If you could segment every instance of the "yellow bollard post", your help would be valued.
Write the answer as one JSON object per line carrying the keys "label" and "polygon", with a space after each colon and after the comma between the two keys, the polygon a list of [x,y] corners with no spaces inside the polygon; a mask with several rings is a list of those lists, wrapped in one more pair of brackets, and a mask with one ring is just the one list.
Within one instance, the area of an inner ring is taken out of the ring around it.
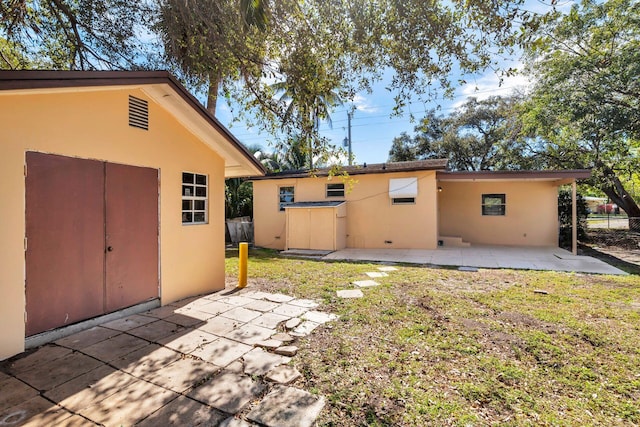
{"label": "yellow bollard post", "polygon": [[239,243],[239,263],[238,284],[238,288],[245,288],[247,284],[247,272],[248,250],[248,243],[244,242]]}

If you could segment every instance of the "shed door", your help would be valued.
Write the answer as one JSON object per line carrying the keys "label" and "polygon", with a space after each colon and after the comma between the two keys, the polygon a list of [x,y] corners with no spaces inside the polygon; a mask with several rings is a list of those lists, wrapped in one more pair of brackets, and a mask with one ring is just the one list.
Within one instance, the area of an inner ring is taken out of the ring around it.
{"label": "shed door", "polygon": [[139,168],[82,159],[28,152],[26,186],[26,227],[27,241],[26,264],[26,336],[31,335],[117,310],[158,296],[158,175],[155,169]]}
{"label": "shed door", "polygon": [[110,312],[158,297],[159,293],[158,286],[158,174],[156,169],[134,167],[107,163],[105,195],[106,205],[106,285],[106,312]]}
{"label": "shed door", "polygon": [[28,152],[26,156],[28,173],[26,179],[26,232],[27,240],[26,263],[26,309],[27,313],[26,332],[27,336],[60,326],[103,314],[104,236],[104,197],[102,189],[104,185],[104,166],[102,162]]}

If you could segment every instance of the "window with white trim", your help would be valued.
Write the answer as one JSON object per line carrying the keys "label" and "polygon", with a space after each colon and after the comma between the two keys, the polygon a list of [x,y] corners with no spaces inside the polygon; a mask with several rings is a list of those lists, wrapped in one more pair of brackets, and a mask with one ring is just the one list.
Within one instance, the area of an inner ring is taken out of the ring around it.
{"label": "window with white trim", "polygon": [[294,203],[295,199],[295,188],[292,186],[287,186],[283,187],[279,187],[279,211],[285,211],[285,206],[291,203]]}
{"label": "window with white trim", "polygon": [[182,172],[182,224],[208,224],[208,176],[189,172]]}
{"label": "window with white trim", "polygon": [[482,216],[504,216],[506,213],[506,194],[482,194]]}
{"label": "window with white trim", "polygon": [[403,197],[399,198],[392,198],[392,204],[394,205],[398,205],[415,204],[415,198],[413,197]]}
{"label": "window with white trim", "polygon": [[345,194],[344,183],[330,183],[326,185],[326,196],[327,198],[332,197],[344,197]]}

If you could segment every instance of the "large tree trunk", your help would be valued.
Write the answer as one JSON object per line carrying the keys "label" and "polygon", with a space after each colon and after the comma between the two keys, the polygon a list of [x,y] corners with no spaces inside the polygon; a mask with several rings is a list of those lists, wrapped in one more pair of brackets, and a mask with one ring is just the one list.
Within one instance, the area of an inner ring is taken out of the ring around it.
{"label": "large tree trunk", "polygon": [[635,231],[640,231],[640,208],[632,196],[628,193],[619,179],[611,168],[606,167],[604,170],[604,174],[606,178],[605,183],[602,188],[604,192],[609,198],[613,202],[619,207],[626,212],[629,218],[629,229]]}

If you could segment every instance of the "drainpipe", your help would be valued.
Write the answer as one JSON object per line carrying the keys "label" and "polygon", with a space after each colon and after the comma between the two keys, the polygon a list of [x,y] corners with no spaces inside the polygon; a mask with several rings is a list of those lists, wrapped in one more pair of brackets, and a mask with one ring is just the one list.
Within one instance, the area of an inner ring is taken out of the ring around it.
{"label": "drainpipe", "polygon": [[575,178],[572,183],[572,244],[573,254],[577,256],[577,186]]}

